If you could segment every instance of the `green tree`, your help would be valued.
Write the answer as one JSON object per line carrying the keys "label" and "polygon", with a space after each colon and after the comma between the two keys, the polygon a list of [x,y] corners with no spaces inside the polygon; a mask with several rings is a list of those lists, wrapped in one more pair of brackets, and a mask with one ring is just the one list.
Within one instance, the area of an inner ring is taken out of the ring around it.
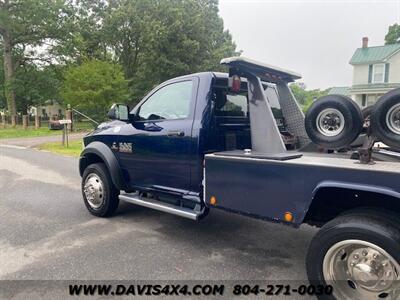
{"label": "green tree", "polygon": [[[99,61],[112,62],[121,66],[128,83],[131,102],[135,102],[157,84],[172,77],[201,71],[225,69],[218,64],[221,58],[237,54],[235,45],[229,32],[224,30],[222,20],[218,13],[218,0],[48,0],[0,0],[0,27],[1,49],[9,49],[3,54],[4,79],[1,83],[7,99],[9,111],[12,115],[18,110],[24,110],[30,105],[58,98],[58,89],[60,82],[59,69],[68,68],[68,72],[89,61]],[[46,86],[52,87],[47,91],[41,87]],[[38,81],[37,87],[34,80]]]}
{"label": "green tree", "polygon": [[69,31],[67,35],[51,48],[50,53],[62,63],[68,64],[72,62],[80,64],[91,59],[106,60],[110,60],[112,55],[109,50],[107,40],[103,29],[104,19],[107,13],[107,8],[111,6],[114,1],[102,0],[76,0],[76,4],[73,8],[74,16],[68,24]]}
{"label": "green tree", "polygon": [[297,101],[300,105],[301,106],[303,111],[306,112],[312,103],[317,99],[328,94],[329,89],[324,90],[316,89],[310,90],[306,90],[306,87],[304,83],[294,83],[290,85],[290,88]]}
{"label": "green tree", "polygon": [[87,114],[91,117],[97,120],[102,120],[106,118],[106,112],[112,103],[122,103],[126,102],[128,93],[127,84],[121,66],[108,62],[96,60],[90,60],[78,66],[71,66],[64,74],[65,80],[60,92],[65,104],[69,104],[73,107]]}
{"label": "green tree", "polygon": [[7,106],[7,101],[5,95],[5,88],[4,71],[3,66],[4,68],[3,59],[3,55],[1,47],[0,50],[0,110],[6,110]]}
{"label": "green tree", "polygon": [[123,66],[125,75],[130,82],[132,99],[137,100],[155,85],[169,78],[194,72],[221,69],[219,62],[221,58],[234,55],[236,47],[229,32],[223,30],[223,22],[218,13],[218,0],[175,0],[165,1],[143,0],[118,0],[112,2],[105,8],[107,12],[104,20],[104,32],[110,48],[115,55],[115,59]]}
{"label": "green tree", "polygon": [[71,6],[69,2],[64,0],[53,0],[49,1],[31,0],[2,0],[0,3],[0,32],[3,51],[4,80],[5,94],[10,114],[15,116],[17,107],[16,100],[16,94],[14,81],[16,72],[20,64],[28,60],[46,60],[42,53],[35,51],[35,47],[42,46],[46,43],[49,48],[48,42],[54,42],[58,39],[64,37],[66,34],[63,29],[71,16]]}
{"label": "green tree", "polygon": [[59,95],[59,88],[62,80],[58,66],[50,66],[40,67],[34,64],[26,64],[16,69],[15,78],[13,82],[13,88],[18,99],[17,106],[17,111],[26,112],[29,107],[33,105],[41,105],[48,101],[54,101],[61,102]]}
{"label": "green tree", "polygon": [[388,32],[385,37],[385,44],[391,44],[400,43],[400,24],[399,24],[396,23],[390,26],[389,27]]}

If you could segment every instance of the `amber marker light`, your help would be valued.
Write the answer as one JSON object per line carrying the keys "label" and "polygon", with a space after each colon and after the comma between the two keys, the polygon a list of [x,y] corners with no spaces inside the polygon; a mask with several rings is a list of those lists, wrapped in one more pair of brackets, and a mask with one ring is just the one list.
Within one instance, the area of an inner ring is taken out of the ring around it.
{"label": "amber marker light", "polygon": [[217,201],[215,196],[212,196],[210,199],[210,204],[212,205],[216,205],[216,203]]}
{"label": "amber marker light", "polygon": [[293,222],[293,214],[289,212],[286,212],[284,215],[284,220],[287,222]]}

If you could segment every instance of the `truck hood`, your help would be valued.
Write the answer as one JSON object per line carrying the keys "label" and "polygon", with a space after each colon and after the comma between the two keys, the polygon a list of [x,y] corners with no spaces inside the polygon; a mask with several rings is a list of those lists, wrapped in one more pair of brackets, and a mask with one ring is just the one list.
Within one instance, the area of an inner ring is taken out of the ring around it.
{"label": "truck hood", "polygon": [[[112,120],[114,121],[110,121],[104,122],[100,124],[91,132],[87,134],[84,138],[85,146],[86,144],[85,140],[86,142],[91,137],[95,136],[99,134],[107,134],[112,133],[113,133],[113,131],[108,129],[116,128],[114,127],[126,125],[126,123],[122,121],[118,120]],[[109,132],[107,133],[107,129]]]}
{"label": "truck hood", "polygon": [[107,129],[112,128],[117,126],[121,126],[126,124],[127,123],[119,120],[112,120],[114,121],[109,121],[99,124],[93,132],[94,133],[98,133]]}

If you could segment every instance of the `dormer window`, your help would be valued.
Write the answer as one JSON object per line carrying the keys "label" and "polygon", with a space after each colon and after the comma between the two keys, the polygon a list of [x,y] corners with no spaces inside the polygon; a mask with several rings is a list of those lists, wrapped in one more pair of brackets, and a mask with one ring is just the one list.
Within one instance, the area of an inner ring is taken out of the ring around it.
{"label": "dormer window", "polygon": [[374,64],[373,67],[373,71],[372,82],[375,83],[384,83],[385,69],[385,64]]}

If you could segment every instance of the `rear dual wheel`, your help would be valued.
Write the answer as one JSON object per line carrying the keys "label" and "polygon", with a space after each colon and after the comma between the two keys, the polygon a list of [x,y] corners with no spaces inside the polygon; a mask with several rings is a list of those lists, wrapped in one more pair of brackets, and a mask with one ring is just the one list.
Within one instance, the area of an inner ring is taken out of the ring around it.
{"label": "rear dual wheel", "polygon": [[340,216],[322,227],[322,228],[312,240],[307,257],[307,272],[311,283],[317,285],[331,285],[333,289],[333,294],[321,296],[318,298],[331,300],[336,299],[373,300],[384,299],[391,300],[400,299],[400,223],[397,216],[387,213],[360,211]]}

